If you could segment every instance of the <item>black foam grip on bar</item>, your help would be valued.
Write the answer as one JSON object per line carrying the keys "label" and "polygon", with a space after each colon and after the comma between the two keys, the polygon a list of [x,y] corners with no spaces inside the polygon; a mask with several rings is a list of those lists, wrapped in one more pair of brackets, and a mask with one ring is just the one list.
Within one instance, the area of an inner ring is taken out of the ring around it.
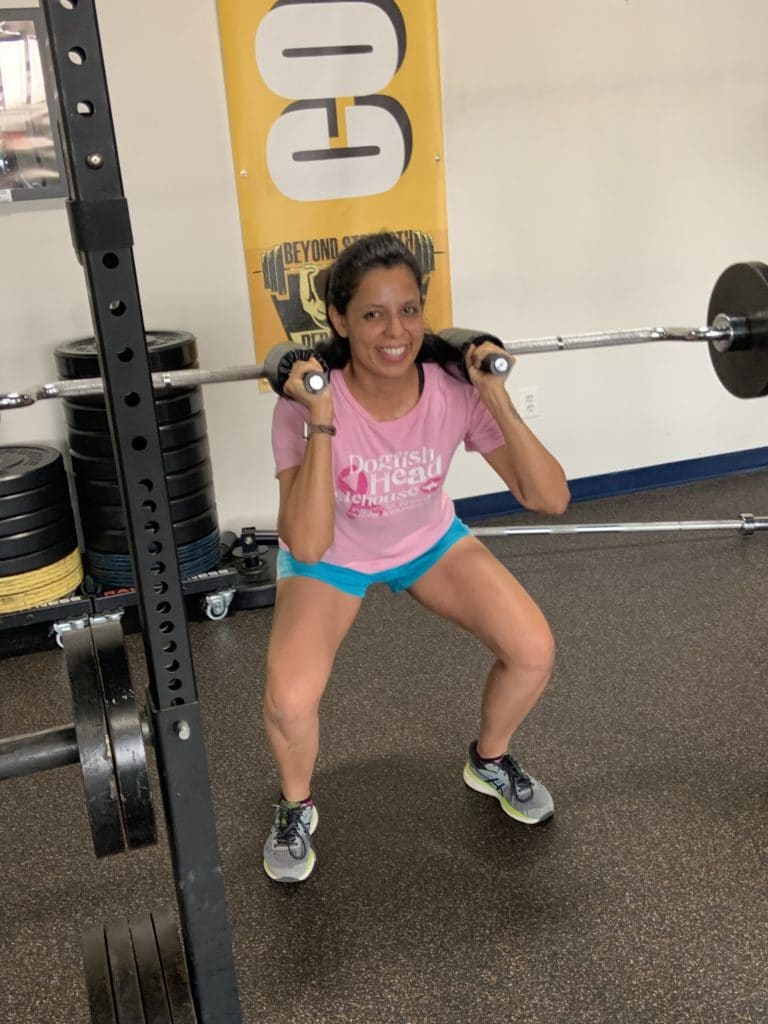
{"label": "black foam grip on bar", "polygon": [[77,252],[102,251],[129,248],[133,246],[133,240],[127,200],[123,197],[94,200],[69,200],[67,207],[73,244]]}
{"label": "black foam grip on bar", "polygon": [[463,354],[466,350],[467,346],[471,344],[478,345],[482,343],[489,342],[504,350],[503,342],[497,337],[489,333],[477,330],[453,327],[445,329],[439,332],[439,337]]}

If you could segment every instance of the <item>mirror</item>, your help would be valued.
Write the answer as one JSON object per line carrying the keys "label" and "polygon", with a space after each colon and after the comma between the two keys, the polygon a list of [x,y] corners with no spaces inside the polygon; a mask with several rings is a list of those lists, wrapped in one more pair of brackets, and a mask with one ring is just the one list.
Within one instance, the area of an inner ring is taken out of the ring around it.
{"label": "mirror", "polygon": [[0,8],[0,201],[61,197],[67,194],[66,182],[57,127],[51,116],[50,101],[53,95],[52,75],[45,57],[45,29],[40,10],[26,8]]}

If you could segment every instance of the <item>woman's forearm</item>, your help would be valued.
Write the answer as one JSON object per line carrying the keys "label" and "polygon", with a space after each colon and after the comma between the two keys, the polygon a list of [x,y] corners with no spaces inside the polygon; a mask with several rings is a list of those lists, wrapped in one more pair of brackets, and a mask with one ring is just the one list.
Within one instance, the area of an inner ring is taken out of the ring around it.
{"label": "woman's forearm", "polygon": [[506,454],[503,477],[512,492],[526,508],[549,514],[562,514],[568,506],[570,495],[564,471],[559,463],[526,425],[512,403],[508,394],[505,390],[483,396],[486,406],[500,428],[504,437]]}
{"label": "woman's forearm", "polygon": [[334,493],[332,473],[332,438],[328,434],[314,433],[307,440],[305,457],[295,476],[288,496],[281,509],[278,527],[279,534],[297,560],[310,563],[318,561],[334,541]]}

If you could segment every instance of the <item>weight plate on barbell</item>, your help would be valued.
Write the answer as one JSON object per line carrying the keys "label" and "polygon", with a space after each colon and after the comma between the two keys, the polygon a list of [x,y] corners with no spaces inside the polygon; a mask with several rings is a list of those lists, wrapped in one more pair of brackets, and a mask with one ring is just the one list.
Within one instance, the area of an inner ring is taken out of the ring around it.
{"label": "weight plate on barbell", "polygon": [[152,844],[157,841],[157,832],[139,710],[136,703],[123,641],[122,627],[116,621],[93,624],[91,629],[102,685],[108,730],[127,846],[132,849]]}
{"label": "weight plate on barbell", "polygon": [[730,318],[746,318],[749,329],[749,345],[719,352],[712,341],[708,343],[710,357],[716,373],[723,386],[736,397],[745,398],[759,397],[768,394],[768,265],[756,262],[735,264],[727,268],[718,279],[713,290],[708,309],[708,324],[712,326],[717,315],[724,314]]}
{"label": "weight plate on barbell", "polygon": [[[192,367],[197,362],[197,348],[195,335],[185,331],[153,331],[145,331],[150,370],[153,372],[170,371]],[[54,355],[58,376],[63,379],[80,379],[100,376],[95,337],[88,337],[63,343],[56,347]]]}
{"label": "weight plate on barbell", "polygon": [[128,920],[140,986],[145,1017],[150,1024],[173,1024],[158,947],[151,915],[145,914]]}
{"label": "weight plate on barbell", "polygon": [[16,495],[54,482],[66,480],[61,453],[55,448],[48,446],[0,446],[0,496]]}
{"label": "weight plate on barbell", "polygon": [[88,928],[82,933],[81,940],[85,978],[91,1019],[91,1024],[119,1024],[116,1015],[105,933],[102,924]]}
{"label": "weight plate on barbell", "polygon": [[186,958],[174,915],[169,910],[158,910],[151,913],[167,991],[172,1013],[173,1024],[198,1024],[188,975]]}
{"label": "weight plate on barbell", "polygon": [[115,779],[114,765],[105,714],[103,694],[92,640],[90,626],[62,633],[61,640],[69,675],[74,714],[74,723],[94,848],[97,858],[125,851],[125,843],[122,827],[122,818]]}
{"label": "weight plate on barbell", "polygon": [[141,990],[128,921],[122,919],[108,922],[105,927],[107,953],[112,979],[112,989],[117,1015],[118,1024],[148,1024],[144,1013]]}

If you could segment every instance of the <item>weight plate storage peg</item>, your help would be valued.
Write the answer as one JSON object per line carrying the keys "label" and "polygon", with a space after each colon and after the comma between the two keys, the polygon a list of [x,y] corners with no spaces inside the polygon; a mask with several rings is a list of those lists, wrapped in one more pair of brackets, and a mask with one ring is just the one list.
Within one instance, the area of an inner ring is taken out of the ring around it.
{"label": "weight plate storage peg", "polygon": [[713,341],[708,342],[709,354],[716,373],[723,386],[733,395],[740,398],[751,398],[768,395],[768,267],[761,262],[733,264],[723,272],[714,286],[708,309],[708,324],[718,327],[718,317],[727,317],[728,321],[737,324],[745,322],[745,330],[737,331],[734,341],[727,347]]}

